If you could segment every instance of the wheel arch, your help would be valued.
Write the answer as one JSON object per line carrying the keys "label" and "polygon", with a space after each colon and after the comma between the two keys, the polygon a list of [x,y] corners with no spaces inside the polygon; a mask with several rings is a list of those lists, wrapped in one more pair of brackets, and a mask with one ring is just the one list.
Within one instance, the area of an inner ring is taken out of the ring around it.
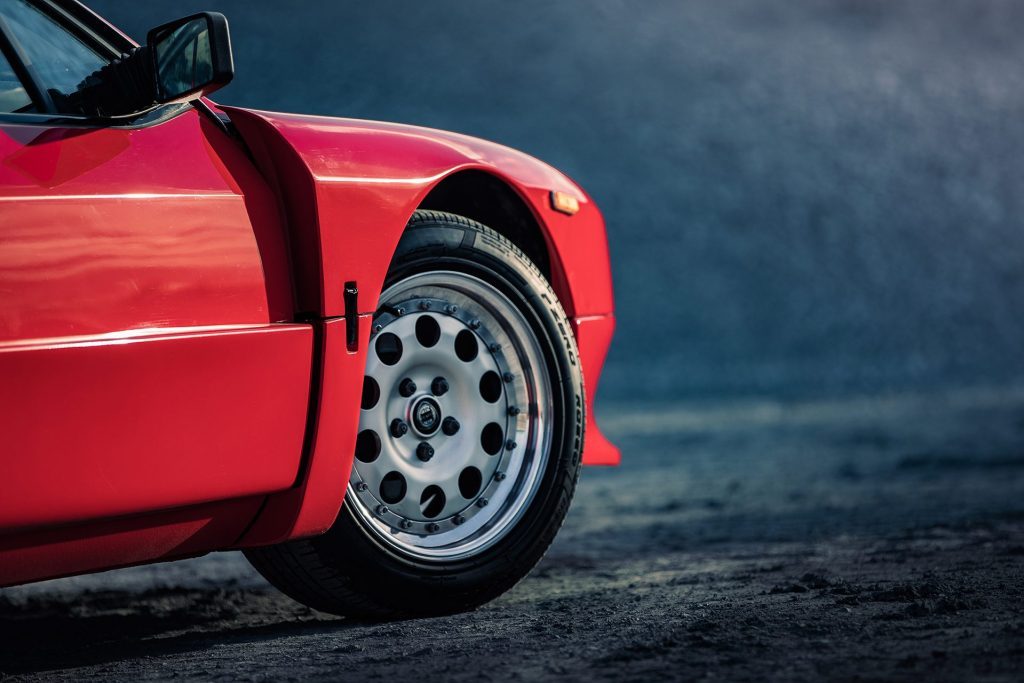
{"label": "wheel arch", "polygon": [[500,233],[521,249],[538,268],[548,281],[552,281],[552,261],[557,258],[551,254],[551,245],[539,220],[527,203],[507,182],[488,172],[475,169],[466,169],[448,175],[435,184],[417,208],[425,210],[434,210],[459,215],[481,223]]}

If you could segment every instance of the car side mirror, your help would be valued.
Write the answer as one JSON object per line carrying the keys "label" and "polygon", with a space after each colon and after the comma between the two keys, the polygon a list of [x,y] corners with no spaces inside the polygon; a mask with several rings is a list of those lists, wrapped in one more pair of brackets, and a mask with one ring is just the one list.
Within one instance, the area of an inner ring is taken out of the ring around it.
{"label": "car side mirror", "polygon": [[192,100],[211,93],[229,83],[235,75],[227,20],[221,13],[203,12],[162,25],[149,31],[147,37],[148,52],[152,60],[156,101],[160,103],[170,103]]}

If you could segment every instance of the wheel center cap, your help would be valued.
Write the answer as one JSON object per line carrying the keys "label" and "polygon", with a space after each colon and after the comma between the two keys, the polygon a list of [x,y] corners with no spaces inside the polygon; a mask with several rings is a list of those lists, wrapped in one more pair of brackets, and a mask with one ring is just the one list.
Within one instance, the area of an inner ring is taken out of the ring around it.
{"label": "wheel center cap", "polygon": [[441,410],[439,405],[433,398],[427,397],[422,397],[414,406],[412,410],[412,422],[417,431],[424,435],[430,435],[437,431],[441,423]]}

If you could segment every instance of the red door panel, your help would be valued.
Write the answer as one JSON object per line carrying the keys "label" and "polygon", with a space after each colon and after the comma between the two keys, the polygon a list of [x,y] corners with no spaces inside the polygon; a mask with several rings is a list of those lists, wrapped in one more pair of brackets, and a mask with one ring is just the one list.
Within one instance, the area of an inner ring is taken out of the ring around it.
{"label": "red door panel", "polygon": [[140,129],[82,129],[0,124],[0,340],[91,334],[140,328],[273,322],[293,319],[284,234],[273,194],[235,142],[192,110],[162,124]]}
{"label": "red door panel", "polygon": [[294,484],[299,468],[310,384],[312,328],[283,322],[294,320],[284,235],[275,197],[236,142],[192,108],[168,121],[136,129],[74,128],[0,124],[0,531],[107,517],[282,490]]}
{"label": "red door panel", "polygon": [[311,368],[312,328],[301,324],[226,330],[195,330],[189,333],[0,347],[0,373],[5,388],[0,394],[0,424],[4,454],[0,462],[0,530],[106,517],[283,489],[293,485],[299,465]]}

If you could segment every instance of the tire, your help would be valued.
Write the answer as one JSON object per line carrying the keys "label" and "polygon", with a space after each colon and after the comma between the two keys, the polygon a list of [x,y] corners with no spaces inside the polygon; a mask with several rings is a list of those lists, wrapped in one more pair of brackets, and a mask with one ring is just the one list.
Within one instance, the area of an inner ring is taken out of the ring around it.
{"label": "tire", "polygon": [[460,216],[432,211],[415,212],[391,262],[370,342],[355,462],[344,505],[334,525],[324,535],[245,552],[250,561],[272,584],[296,600],[323,612],[370,620],[449,614],[470,610],[506,592],[530,572],[550,546],[567,513],[579,477],[584,433],[584,395],[576,345],[568,320],[551,287],[520,249],[495,231]]}

